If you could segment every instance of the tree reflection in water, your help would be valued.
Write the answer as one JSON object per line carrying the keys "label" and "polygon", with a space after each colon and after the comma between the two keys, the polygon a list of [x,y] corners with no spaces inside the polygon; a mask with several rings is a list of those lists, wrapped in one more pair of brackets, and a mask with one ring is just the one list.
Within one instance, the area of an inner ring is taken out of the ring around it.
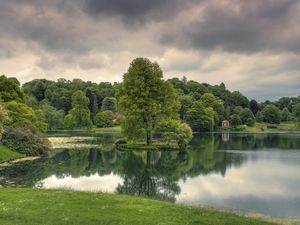
{"label": "tree reflection in water", "polygon": [[[174,151],[152,152],[133,151],[127,152],[121,152],[113,148],[112,141],[110,145],[106,143],[105,148],[77,149],[59,149],[52,157],[18,163],[8,167],[0,167],[0,185],[4,187],[14,186],[21,187],[30,187],[43,186],[42,180],[54,175],[58,178],[62,178],[70,176],[74,178],[87,177],[97,174],[99,176],[114,174],[119,176],[123,179],[123,183],[118,185],[115,191],[119,193],[143,196],[156,199],[161,199],[174,202],[176,197],[180,192],[179,181],[184,181],[189,177],[203,176],[213,173],[220,174],[226,177],[226,170],[231,167],[240,167],[250,159],[243,154],[232,154],[236,150],[241,151],[248,150],[255,151],[259,149],[275,148],[280,149],[299,149],[300,145],[300,141],[299,136],[295,135],[247,134],[234,134],[226,135],[225,141],[221,134],[202,134],[195,136],[187,150],[179,152]],[[256,160],[254,155],[250,160]]]}

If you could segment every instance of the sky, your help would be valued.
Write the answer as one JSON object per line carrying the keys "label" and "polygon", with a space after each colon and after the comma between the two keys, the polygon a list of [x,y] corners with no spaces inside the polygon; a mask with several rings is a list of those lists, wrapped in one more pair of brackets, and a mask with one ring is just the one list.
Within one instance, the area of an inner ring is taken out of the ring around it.
{"label": "sky", "polygon": [[159,63],[164,72],[165,78],[186,76],[190,80],[214,84],[224,82],[229,90],[238,90],[247,96],[261,101],[267,99],[274,100],[283,96],[300,96],[300,1],[296,0],[154,0],[8,0],[0,0],[0,74],[17,77],[22,83],[38,78],[56,80],[63,77],[69,79],[78,78],[98,82],[104,81],[119,82],[133,59],[137,57],[146,57]]}

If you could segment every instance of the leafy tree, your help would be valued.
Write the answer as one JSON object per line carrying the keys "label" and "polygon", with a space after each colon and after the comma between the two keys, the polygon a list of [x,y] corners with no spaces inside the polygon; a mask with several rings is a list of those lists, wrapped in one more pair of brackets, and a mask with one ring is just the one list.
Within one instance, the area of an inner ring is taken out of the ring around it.
{"label": "leafy tree", "polygon": [[257,113],[260,109],[259,105],[256,100],[251,100],[249,103],[249,107],[253,114],[254,115],[258,114]]}
{"label": "leafy tree", "polygon": [[[131,135],[139,130],[143,130],[146,135],[146,140],[148,146],[152,141],[152,134],[160,120],[168,117],[173,118],[178,117],[179,105],[177,101],[174,88],[170,83],[163,80],[163,75],[162,71],[157,63],[153,63],[149,60],[145,58],[136,58],[131,64],[126,74],[124,74],[122,87],[119,94],[119,104],[123,118],[121,125],[125,134],[125,135],[133,137],[137,135]],[[134,130],[134,132],[130,131],[128,129]]]}
{"label": "leafy tree", "polygon": [[90,112],[88,108],[89,100],[85,95],[83,91],[76,91],[72,96],[72,108],[69,113],[65,119],[65,125],[69,128],[91,128],[92,124],[92,122],[90,118]]}
{"label": "leafy tree", "polygon": [[19,86],[20,84],[16,78],[7,78],[7,77],[3,75],[1,76],[0,77],[0,97],[1,101],[6,102],[12,101],[23,102],[24,98],[24,95],[21,91]]}
{"label": "leafy tree", "polygon": [[107,111],[102,111],[97,113],[95,120],[97,128],[98,127],[112,127],[113,125],[114,113],[112,111],[106,110]]}
{"label": "leafy tree", "polygon": [[40,132],[46,132],[47,130],[47,124],[45,120],[45,119],[40,111],[35,111],[31,108],[23,103],[14,101],[9,102],[3,103],[3,105],[8,112],[8,115],[10,119],[5,123],[6,126],[13,127],[30,127],[33,131]]}
{"label": "leafy tree", "polygon": [[256,115],[256,122],[260,122],[259,123],[263,122],[264,118],[263,117],[263,113],[262,115],[261,111],[258,111]]}
{"label": "leafy tree", "polygon": [[45,116],[46,121],[48,125],[48,129],[51,130],[55,130],[63,128],[64,124],[64,118],[65,114],[63,110],[58,110],[51,106],[47,104],[45,104],[42,106],[42,110]]}
{"label": "leafy tree", "polygon": [[1,141],[3,130],[4,132],[4,125],[5,123],[8,119],[8,114],[6,110],[3,106],[0,105],[0,139]]}
{"label": "leafy tree", "polygon": [[218,115],[218,121],[215,121],[217,126],[219,121],[223,119],[225,111],[224,104],[224,102],[222,100],[210,93],[205,93],[205,94],[201,96],[200,101],[203,105],[203,106],[207,108],[211,107]]}
{"label": "leafy tree", "polygon": [[188,124],[184,123],[180,124],[177,131],[178,135],[178,144],[181,149],[184,149],[186,146],[191,140],[193,136],[192,130],[190,126]]}
{"label": "leafy tree", "polygon": [[96,94],[94,92],[91,88],[87,88],[86,91],[86,97],[90,98],[89,99],[89,103],[88,107],[90,111],[91,119],[95,124],[95,119],[98,109],[98,102]]}
{"label": "leafy tree", "polygon": [[114,112],[112,113],[116,112],[116,103],[117,105],[116,101],[117,102],[116,98],[112,97],[105,97],[102,102],[102,106],[101,109],[102,111],[106,111],[108,110]]}
{"label": "leafy tree", "polygon": [[239,115],[237,114],[233,114],[230,118],[230,125],[234,127],[237,126],[241,125],[242,123],[242,121]]}
{"label": "leafy tree", "polygon": [[211,112],[211,111],[204,107],[202,103],[199,101],[195,101],[197,102],[194,102],[189,110],[188,110],[187,114],[187,118],[186,120],[194,132],[211,131],[214,129],[215,124],[215,120],[214,116]]}
{"label": "leafy tree", "polygon": [[187,112],[191,105],[192,105],[193,99],[191,96],[187,95],[181,95],[179,98],[181,105],[179,112],[180,116],[180,119],[184,121],[185,121]]}
{"label": "leafy tree", "polygon": [[246,108],[242,110],[239,115],[242,122],[242,123],[247,125],[248,126],[254,126],[255,122],[255,118],[251,110],[247,108]]}
{"label": "leafy tree", "polygon": [[248,97],[243,96],[240,92],[236,91],[235,91],[231,93],[229,101],[230,101],[230,105],[236,106],[240,106],[244,108],[248,107],[249,101],[247,98]]}
{"label": "leafy tree", "polygon": [[271,123],[275,123],[279,124],[281,119],[281,113],[279,109],[274,105],[267,105],[267,107],[266,105],[262,111],[263,117],[265,122]]}
{"label": "leafy tree", "polygon": [[300,121],[300,103],[296,103],[298,104],[294,105],[293,110],[293,114],[296,120],[299,121]]}
{"label": "leafy tree", "polygon": [[291,117],[291,115],[287,107],[284,107],[281,113],[281,120],[284,121],[290,121]]}

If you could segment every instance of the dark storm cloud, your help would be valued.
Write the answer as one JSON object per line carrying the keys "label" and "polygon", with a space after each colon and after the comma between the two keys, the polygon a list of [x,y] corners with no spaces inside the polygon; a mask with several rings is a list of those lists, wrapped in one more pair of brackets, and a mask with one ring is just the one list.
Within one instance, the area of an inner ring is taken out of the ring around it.
{"label": "dark storm cloud", "polygon": [[95,16],[110,16],[120,17],[125,24],[138,24],[148,22],[153,20],[158,21],[162,20],[172,15],[175,16],[178,11],[192,1],[178,0],[172,0],[174,1],[166,0],[154,0],[150,1],[142,0],[85,0],[85,6],[86,12],[91,14]]}
{"label": "dark storm cloud", "polygon": [[299,12],[299,1],[295,0],[253,0],[249,1],[241,0],[229,0],[222,4],[221,1],[212,1],[204,1],[202,14],[195,20],[190,23],[173,27],[172,32],[167,32],[161,36],[161,43],[179,46],[183,48],[192,48],[209,50],[218,48],[227,51],[243,52],[266,51],[299,51],[300,49]]}

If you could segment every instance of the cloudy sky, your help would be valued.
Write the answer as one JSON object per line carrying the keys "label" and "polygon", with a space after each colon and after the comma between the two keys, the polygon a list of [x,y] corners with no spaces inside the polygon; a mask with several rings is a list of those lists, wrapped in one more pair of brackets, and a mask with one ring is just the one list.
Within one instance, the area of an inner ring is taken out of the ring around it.
{"label": "cloudy sky", "polygon": [[224,82],[230,90],[239,90],[251,98],[256,98],[260,100],[275,99],[281,96],[298,96],[300,92],[300,1],[295,0],[151,0],[8,0],[0,0],[0,73],[9,76],[16,76],[22,83],[35,78],[45,78],[55,80],[61,77],[69,79],[78,78],[95,81],[120,81],[130,62],[136,57],[147,57],[158,62],[164,70],[165,77],[185,77],[201,82],[216,84]]}

